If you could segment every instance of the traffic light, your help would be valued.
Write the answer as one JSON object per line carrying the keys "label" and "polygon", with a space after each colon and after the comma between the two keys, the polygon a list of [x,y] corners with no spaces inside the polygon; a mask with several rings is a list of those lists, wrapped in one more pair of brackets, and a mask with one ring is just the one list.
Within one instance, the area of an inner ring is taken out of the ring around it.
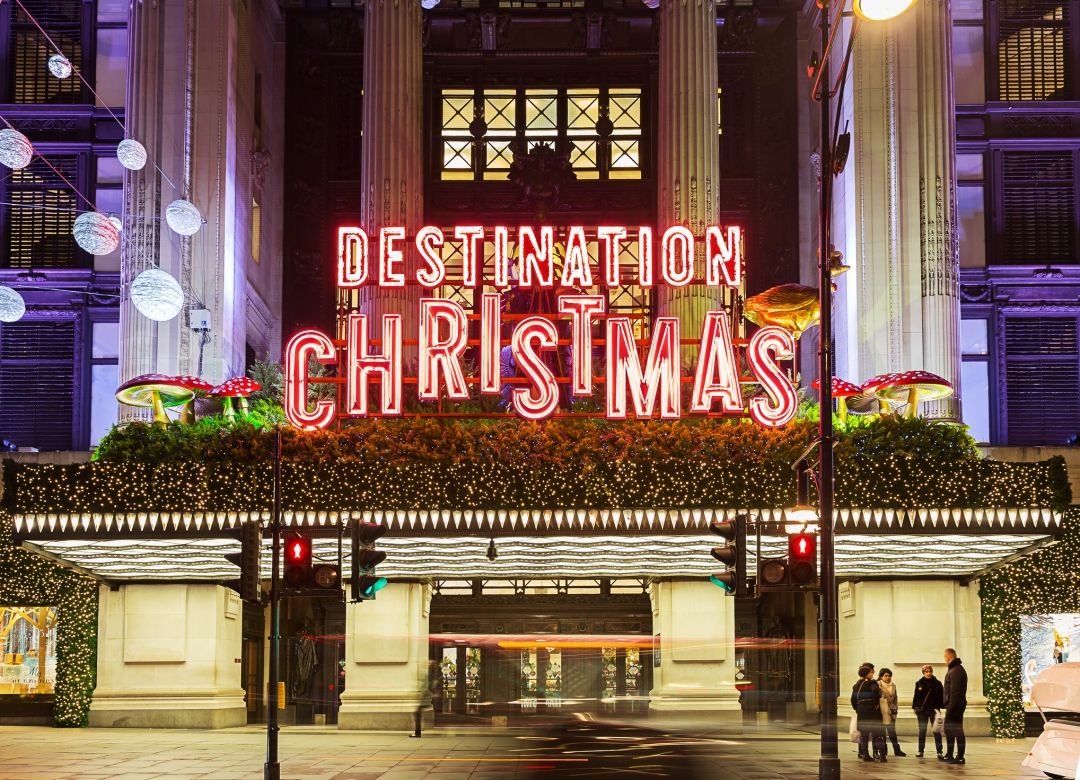
{"label": "traffic light", "polygon": [[710,525],[710,530],[728,542],[725,546],[712,548],[711,555],[727,567],[727,571],[710,575],[710,581],[738,598],[747,596],[746,561],[747,515],[737,515],[733,520],[714,520]]}
{"label": "traffic light", "polygon": [[385,560],[386,553],[375,548],[375,544],[386,532],[386,527],[378,524],[357,522],[352,526],[351,545],[351,601],[356,602],[375,598],[375,594],[387,584],[387,580],[374,574],[374,568]]}
{"label": "traffic light", "polygon": [[796,587],[803,587],[815,584],[818,576],[816,550],[816,538],[813,533],[801,532],[788,535],[788,574],[791,584]]}
{"label": "traffic light", "polygon": [[286,538],[284,548],[284,580],[291,588],[300,589],[307,587],[311,580],[312,566],[312,548],[311,539],[297,533]]}
{"label": "traffic light", "polygon": [[261,602],[261,570],[262,526],[258,521],[250,521],[244,523],[239,529],[239,537],[241,544],[240,552],[225,554],[226,560],[240,568],[240,585],[239,590],[242,600],[256,602]]}

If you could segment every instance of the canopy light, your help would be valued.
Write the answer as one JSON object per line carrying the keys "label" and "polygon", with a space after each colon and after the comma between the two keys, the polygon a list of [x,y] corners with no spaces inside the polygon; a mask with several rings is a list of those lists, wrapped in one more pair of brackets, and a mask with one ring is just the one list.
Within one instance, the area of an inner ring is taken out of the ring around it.
{"label": "canopy light", "polygon": [[29,165],[34,153],[33,147],[26,136],[19,131],[9,128],[0,129],[0,163],[12,169],[21,169]]}
{"label": "canopy light", "polygon": [[135,171],[140,170],[144,167],[147,160],[147,153],[145,147],[139,142],[133,139],[124,139],[117,145],[117,157],[122,166],[129,170]]}
{"label": "canopy light", "polygon": [[171,229],[182,236],[189,236],[198,232],[203,223],[202,215],[196,206],[188,200],[178,199],[170,203],[166,209],[166,221]]}
{"label": "canopy light", "polygon": [[10,287],[6,286],[0,285],[0,322],[8,323],[15,322],[22,318],[26,309],[24,300],[19,292]]}
{"label": "canopy light", "polygon": [[140,273],[131,284],[130,299],[138,311],[149,319],[162,322],[175,318],[182,309],[184,301],[183,291],[178,281],[168,273],[158,268],[151,268]]}
{"label": "canopy light", "polygon": [[95,255],[106,255],[116,250],[120,241],[120,231],[107,215],[97,212],[89,211],[77,216],[73,226],[73,235],[78,246],[88,253]]}
{"label": "canopy light", "polygon": [[59,79],[64,79],[68,78],[72,75],[73,69],[71,62],[62,54],[55,54],[48,59],[48,69],[52,75]]}
{"label": "canopy light", "polygon": [[915,0],[853,0],[853,12],[862,19],[868,21],[886,21],[897,17],[914,5]]}

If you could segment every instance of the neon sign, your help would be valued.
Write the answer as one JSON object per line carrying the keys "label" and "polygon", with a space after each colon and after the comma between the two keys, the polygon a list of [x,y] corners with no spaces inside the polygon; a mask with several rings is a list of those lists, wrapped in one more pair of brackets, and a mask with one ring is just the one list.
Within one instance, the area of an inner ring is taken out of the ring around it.
{"label": "neon sign", "polygon": [[[625,263],[638,287],[694,285],[737,288],[742,284],[742,230],[737,226],[709,226],[700,239],[682,225],[668,228],[656,239],[652,227],[600,226],[595,229],[598,255],[595,268],[590,264],[585,227],[569,226],[560,244],[553,226],[515,228],[515,252],[511,254],[510,227],[457,226],[449,238],[459,247],[461,287],[479,289],[479,314],[471,314],[457,302],[427,294],[419,300],[415,333],[406,334],[403,314],[349,314],[342,343],[317,330],[302,330],[290,339],[285,350],[285,415],[295,427],[312,430],[327,427],[339,416],[403,415],[404,350],[415,343],[417,398],[421,401],[472,399],[471,384],[481,396],[504,395],[518,416],[539,421],[557,412],[565,384],[573,398],[593,397],[596,381],[604,384],[605,415],[611,419],[646,418],[676,419],[684,415],[680,351],[684,338],[698,345],[688,413],[748,414],[756,423],[773,428],[792,420],[798,407],[795,387],[779,363],[794,354],[795,337],[775,325],[758,329],[744,345],[746,367],[762,391],[744,403],[736,344],[726,310],[707,311],[700,335],[683,333],[678,317],[657,317],[648,344],[636,340],[631,318],[607,313],[607,297],[584,290],[625,286],[624,249],[636,244],[631,263]],[[362,228],[346,227],[338,230],[337,284],[341,288],[418,286],[430,292],[447,283],[447,267],[441,250],[449,239],[441,228],[424,225],[410,241],[404,227],[390,226],[370,237]],[[502,289],[549,291],[555,310],[508,318],[509,339],[503,337],[503,295],[483,290],[485,257],[493,264],[487,284]],[[334,399],[307,402],[310,360],[340,366],[345,388],[342,412]],[[593,377],[593,350],[602,346],[606,369],[603,377]],[[560,349],[566,358],[566,378],[557,374]],[[478,365],[478,376],[466,376],[466,365]]]}

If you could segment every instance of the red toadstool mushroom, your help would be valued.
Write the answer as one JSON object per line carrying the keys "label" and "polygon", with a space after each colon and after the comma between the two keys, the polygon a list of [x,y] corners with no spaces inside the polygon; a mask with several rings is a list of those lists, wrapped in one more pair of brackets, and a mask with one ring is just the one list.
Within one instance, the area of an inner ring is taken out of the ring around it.
{"label": "red toadstool mushroom", "polygon": [[209,392],[213,387],[212,383],[198,377],[183,375],[174,378],[184,383],[184,386],[193,391],[192,397],[183,405],[180,416],[179,422],[189,424],[194,421],[194,399],[196,394]]}
{"label": "red toadstool mushroom", "polygon": [[136,377],[122,384],[117,390],[115,396],[120,403],[136,407],[154,409],[154,424],[166,425],[169,421],[164,409],[186,404],[195,393],[178,378],[159,374],[144,374]]}
{"label": "red toadstool mushroom", "polygon": [[[845,380],[833,376],[831,383],[832,393],[832,397],[837,400],[837,410],[840,421],[846,420],[847,414],[847,399],[851,397],[856,397],[862,395],[862,388],[859,386]],[[820,379],[815,379],[811,385],[814,390],[820,390]]]}
{"label": "red toadstool mushroom", "polygon": [[211,389],[209,395],[223,399],[225,416],[232,418],[235,414],[232,399],[239,398],[241,408],[244,413],[248,412],[247,397],[261,389],[261,385],[251,378],[244,376],[232,378]]}
{"label": "red toadstool mushroom", "polygon": [[938,375],[922,370],[913,370],[892,375],[892,379],[879,387],[876,391],[876,395],[896,404],[907,403],[906,416],[912,418],[916,416],[919,401],[929,401],[951,396],[953,392],[952,384]]}
{"label": "red toadstool mushroom", "polygon": [[861,392],[857,398],[862,399],[873,399],[877,401],[879,413],[885,414],[890,411],[890,403],[888,398],[879,394],[880,389],[891,384],[897,374],[891,372],[875,376],[863,383],[860,388]]}

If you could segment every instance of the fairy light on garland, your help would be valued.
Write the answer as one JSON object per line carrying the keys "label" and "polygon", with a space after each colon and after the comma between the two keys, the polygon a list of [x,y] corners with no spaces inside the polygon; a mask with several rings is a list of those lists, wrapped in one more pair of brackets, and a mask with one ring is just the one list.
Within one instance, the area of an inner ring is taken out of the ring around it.
{"label": "fairy light on garland", "polygon": [[66,727],[78,727],[87,725],[90,704],[96,680],[96,646],[98,595],[96,583],[41,557],[12,545],[12,523],[7,515],[0,511],[0,604],[16,606],[57,606],[57,660],[54,693],[54,725]]}
{"label": "fairy light on garland", "polygon": [[1000,738],[1023,738],[1025,729],[1025,717],[1021,684],[1022,669],[1020,616],[1025,614],[1080,613],[1080,508],[1074,507],[1065,512],[1062,538],[1058,543],[992,572],[980,579],[980,594],[982,616],[983,682],[993,734]]}

